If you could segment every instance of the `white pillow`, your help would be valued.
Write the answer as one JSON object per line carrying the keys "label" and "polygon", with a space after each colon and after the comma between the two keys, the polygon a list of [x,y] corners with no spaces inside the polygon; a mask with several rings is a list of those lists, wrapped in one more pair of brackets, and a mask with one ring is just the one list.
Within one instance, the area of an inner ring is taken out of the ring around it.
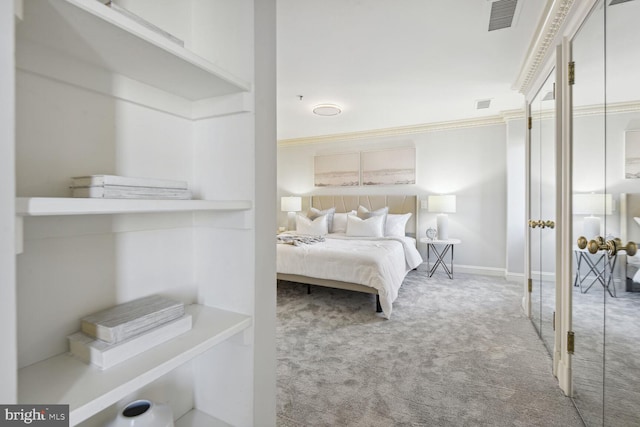
{"label": "white pillow", "polygon": [[326,235],[328,232],[328,220],[327,215],[323,215],[318,217],[313,220],[301,214],[296,214],[296,234],[315,235]]}
{"label": "white pillow", "polygon": [[406,233],[406,224],[411,216],[411,213],[407,213],[405,214],[388,214],[386,219],[385,228],[385,236],[398,236],[403,237]]}
{"label": "white pillow", "polygon": [[356,215],[356,211],[352,211],[347,213],[334,213],[332,228],[330,228],[330,233],[346,233],[347,225],[347,215]]}
{"label": "white pillow", "polygon": [[333,220],[335,212],[335,207],[334,207],[321,211],[319,209],[311,207],[307,214],[308,218],[312,219],[316,219],[318,217],[322,215],[326,215],[327,217],[328,230],[332,230],[333,225]]}
{"label": "white pillow", "polygon": [[373,216],[384,216],[386,221],[386,216],[388,213],[389,208],[387,207],[381,208],[374,211],[369,211],[367,208],[360,205],[358,208],[357,212],[357,216],[361,218],[362,219],[367,219]]}
{"label": "white pillow", "polygon": [[634,219],[639,226],[640,224],[640,217],[634,217]]}
{"label": "white pillow", "polygon": [[362,219],[354,215],[347,215],[347,224],[346,235],[356,237],[384,237],[384,217],[381,215],[373,216],[365,220]]}

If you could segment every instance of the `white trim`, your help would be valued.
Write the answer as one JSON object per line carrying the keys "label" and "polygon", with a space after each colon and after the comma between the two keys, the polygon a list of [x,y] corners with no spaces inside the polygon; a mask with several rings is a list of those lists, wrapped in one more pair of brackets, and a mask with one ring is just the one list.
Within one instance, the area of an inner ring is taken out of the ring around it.
{"label": "white trim", "polygon": [[523,112],[519,110],[510,110],[497,115],[480,118],[464,119],[458,120],[389,128],[334,134],[278,140],[278,146],[300,145],[307,144],[354,140],[393,136],[408,135],[454,129],[472,128],[475,127],[505,124],[507,120],[511,120],[523,117]]}
{"label": "white trim", "polygon": [[519,282],[524,279],[525,276],[524,273],[519,273],[509,272],[507,271],[505,275],[505,279],[508,281],[513,282]]}
{"label": "white trim", "polygon": [[538,26],[537,30],[523,63],[518,78],[512,87],[523,93],[529,92],[536,76],[540,74],[539,70],[541,65],[547,61],[551,52],[550,48],[555,45],[554,41],[568,14],[575,0],[554,0],[550,7],[548,5],[544,15]]}
{"label": "white trim", "polygon": [[456,273],[472,274],[501,277],[506,277],[506,269],[502,268],[488,267],[468,265],[463,265],[453,264],[454,278]]}

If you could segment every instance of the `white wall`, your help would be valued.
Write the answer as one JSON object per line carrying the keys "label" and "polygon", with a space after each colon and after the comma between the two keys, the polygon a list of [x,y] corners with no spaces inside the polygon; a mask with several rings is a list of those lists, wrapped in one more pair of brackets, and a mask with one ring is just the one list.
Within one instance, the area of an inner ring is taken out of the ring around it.
{"label": "white wall", "polygon": [[[14,2],[5,1],[0,3],[0,225],[0,325],[15,325],[16,307],[14,227],[15,209],[14,138],[14,97],[15,93],[14,78]],[[16,402],[17,397],[16,330],[12,327],[3,327],[0,336],[1,343],[0,350],[0,402],[7,404]]]}
{"label": "white wall", "polygon": [[[507,128],[505,124],[428,132],[414,135],[376,138],[365,140],[298,145],[281,145],[278,149],[278,196],[317,194],[416,194],[423,200],[429,195],[450,193],[457,195],[457,213],[449,215],[450,229],[449,233],[452,238],[460,238],[463,243],[456,248],[455,261],[457,271],[464,270],[504,276],[506,267],[507,209]],[[396,146],[416,146],[416,185],[409,185],[339,188],[313,188],[313,159],[315,155],[352,152],[389,148]],[[419,215],[419,237],[424,236],[426,228],[435,226],[435,214],[422,210]],[[279,225],[286,226],[286,214],[279,212]],[[421,244],[421,249],[424,254],[426,250]]]}

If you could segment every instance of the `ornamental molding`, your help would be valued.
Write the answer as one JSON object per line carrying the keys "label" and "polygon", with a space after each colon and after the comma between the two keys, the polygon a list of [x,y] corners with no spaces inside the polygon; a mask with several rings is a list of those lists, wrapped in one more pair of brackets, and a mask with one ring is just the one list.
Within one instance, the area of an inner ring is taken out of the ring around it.
{"label": "ornamental molding", "polygon": [[524,94],[530,90],[535,78],[539,73],[540,67],[548,57],[550,48],[555,45],[554,43],[574,3],[574,0],[555,0],[548,9],[540,23],[531,44],[517,80],[513,88]]}
{"label": "ornamental molding", "polygon": [[407,126],[343,133],[297,138],[278,140],[278,146],[287,146],[357,140],[417,134],[447,130],[472,128],[477,127],[505,124],[508,120],[520,119],[524,118],[524,110],[509,110],[496,115],[479,118],[455,120]]}

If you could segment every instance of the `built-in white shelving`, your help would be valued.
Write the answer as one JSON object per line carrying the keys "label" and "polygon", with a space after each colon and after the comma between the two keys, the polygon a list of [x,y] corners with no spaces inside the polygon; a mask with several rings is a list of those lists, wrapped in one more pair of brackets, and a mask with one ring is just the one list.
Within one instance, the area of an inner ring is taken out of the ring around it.
{"label": "built-in white shelving", "polygon": [[[58,403],[70,405],[70,425],[76,425],[142,387],[157,379],[236,334],[250,327],[252,323],[251,317],[245,315],[199,305],[187,306],[187,312],[193,316],[193,326],[192,330],[109,369],[103,370],[86,364],[67,353],[56,356],[19,370],[18,375],[18,399],[20,403]],[[191,414],[197,418],[205,414]]]}
{"label": "built-in white shelving", "polygon": [[71,198],[35,197],[17,197],[16,202],[16,215],[22,216],[84,215],[103,214],[141,213],[160,212],[195,211],[221,211],[250,210],[253,202],[245,200],[158,200],[134,199]]}
{"label": "built-in white shelving", "polygon": [[193,101],[247,91],[251,89],[249,84],[180,45],[95,0],[40,0],[25,3],[24,20],[18,23],[17,30],[20,38],[52,49],[80,61],[96,66]]}

